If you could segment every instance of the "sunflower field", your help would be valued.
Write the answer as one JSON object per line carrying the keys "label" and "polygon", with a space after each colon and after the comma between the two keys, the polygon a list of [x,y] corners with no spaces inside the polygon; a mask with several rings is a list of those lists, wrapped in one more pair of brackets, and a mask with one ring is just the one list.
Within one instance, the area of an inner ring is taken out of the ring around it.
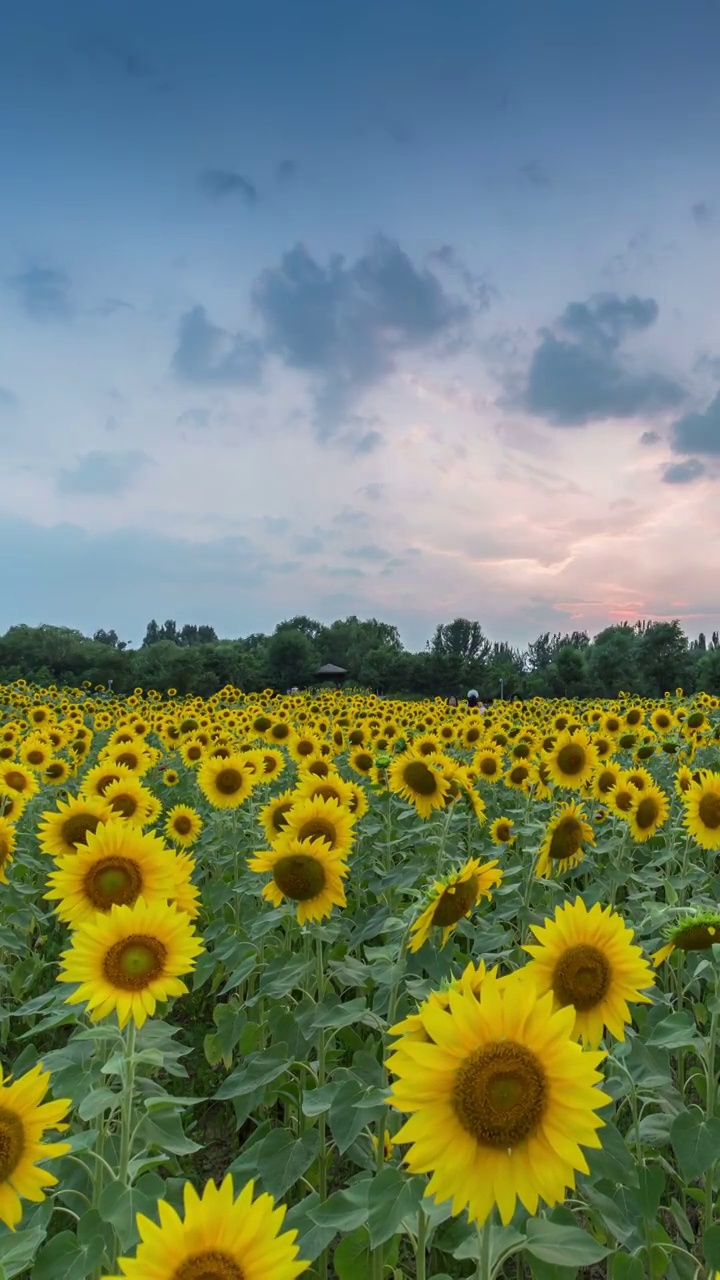
{"label": "sunflower field", "polygon": [[0,689],[0,1280],[419,1280],[584,1278],[702,1280],[720,1275],[720,1054],[720,707],[717,699],[678,691],[661,701],[496,703],[488,710],[327,691],[284,697],[225,688],[207,700],[137,690],[128,697],[15,682]]}

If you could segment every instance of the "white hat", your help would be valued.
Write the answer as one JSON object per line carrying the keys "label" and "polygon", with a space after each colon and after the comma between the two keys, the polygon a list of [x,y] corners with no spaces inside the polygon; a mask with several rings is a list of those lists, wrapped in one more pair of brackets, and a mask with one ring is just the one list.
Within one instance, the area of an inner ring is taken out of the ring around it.
{"label": "white hat", "polygon": [[472,689],[468,691],[467,697],[479,697],[478,691],[474,689]]}

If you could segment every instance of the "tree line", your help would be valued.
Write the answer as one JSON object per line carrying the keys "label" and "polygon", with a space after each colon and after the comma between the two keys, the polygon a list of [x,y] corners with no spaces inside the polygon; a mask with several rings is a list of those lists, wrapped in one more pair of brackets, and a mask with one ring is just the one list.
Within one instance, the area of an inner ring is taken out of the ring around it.
{"label": "tree line", "polygon": [[256,633],[237,639],[219,639],[213,626],[150,621],[141,647],[134,649],[113,630],[97,630],[91,638],[66,627],[15,625],[0,637],[0,684],[20,679],[42,685],[110,687],[120,695],[136,687],[208,696],[229,684],[248,692],[311,686],[316,668],[330,662],[347,670],[350,683],[391,696],[462,696],[475,687],[483,699],[522,697],[614,698],[621,692],[657,698],[680,687],[687,693],[700,689],[720,696],[720,640],[717,632],[689,639],[679,621],[643,621],[613,625],[591,638],[586,631],[544,633],[522,650],[504,641],[490,641],[479,622],[461,618],[437,626],[432,637],[418,653],[404,648],[397,627],[375,619],[361,620],[353,616],[326,625],[303,615],[280,622],[271,635]]}

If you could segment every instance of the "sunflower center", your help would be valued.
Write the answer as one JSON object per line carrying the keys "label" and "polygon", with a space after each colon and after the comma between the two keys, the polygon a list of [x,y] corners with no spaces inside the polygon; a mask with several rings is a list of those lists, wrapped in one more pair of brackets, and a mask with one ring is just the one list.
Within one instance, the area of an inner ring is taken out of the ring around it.
{"label": "sunflower center", "polygon": [[120,754],[116,757],[117,763],[125,765],[132,770],[136,769],[139,763],[137,755],[132,752],[125,752]]}
{"label": "sunflower center", "polygon": [[504,842],[507,842],[510,836],[510,825],[502,822],[497,825],[496,832],[497,838]]}
{"label": "sunflower center", "polygon": [[243,782],[243,776],[240,770],[236,768],[228,767],[220,771],[217,776],[215,782],[217,790],[223,795],[231,796],[237,793],[242,788]]}
{"label": "sunflower center", "polygon": [[27,789],[29,782],[25,774],[17,770],[9,770],[5,775],[5,783],[12,789],[21,792]]}
{"label": "sunflower center", "polygon": [[172,1272],[171,1280],[244,1280],[245,1274],[233,1257],[223,1252],[217,1251],[208,1251],[190,1257]]}
{"label": "sunflower center", "polygon": [[287,825],[287,820],[286,815],[293,807],[293,801],[287,801],[277,805],[272,814],[272,826],[276,831],[281,832]]}
{"label": "sunflower center", "polygon": [[413,761],[406,766],[404,772],[404,781],[411,791],[422,796],[431,796],[435,794],[438,788],[438,779],[430,768],[423,761]]}
{"label": "sunflower center", "polygon": [[137,811],[139,807],[137,799],[133,796],[128,794],[114,796],[111,801],[111,808],[116,812],[120,813],[123,817],[128,818],[132,817]]}
{"label": "sunflower center", "polygon": [[569,776],[574,776],[581,773],[586,763],[586,754],[582,746],[576,743],[569,743],[561,748],[557,757],[557,765],[562,774]]}
{"label": "sunflower center", "polygon": [[498,764],[495,758],[486,758],[481,761],[480,770],[483,775],[489,777],[494,776],[498,770]]}
{"label": "sunflower center", "polygon": [[583,832],[582,824],[575,817],[569,816],[562,819],[553,833],[550,843],[548,854],[551,859],[560,861],[572,857],[579,852],[582,844]]}
{"label": "sunflower center", "polygon": [[556,997],[563,1006],[571,1004],[579,1011],[589,1010],[603,1000],[609,988],[611,980],[611,970],[605,957],[599,949],[591,945],[581,944],[569,948],[563,954],[556,965],[553,974],[553,990]]}
{"label": "sunflower center", "polygon": [[27,762],[31,765],[37,765],[42,763],[45,758],[45,753],[39,749],[32,749],[27,754]]}
{"label": "sunflower center", "polygon": [[441,895],[433,913],[432,922],[435,926],[446,928],[455,924],[469,912],[477,900],[478,888],[478,875],[472,875],[468,879],[447,887]]}
{"label": "sunflower center", "polygon": [[698,816],[705,827],[712,829],[717,829],[720,825],[720,795],[711,793],[702,796],[699,803],[698,810]]}
{"label": "sunflower center", "polygon": [[691,925],[682,930],[673,940],[675,948],[686,951],[707,949],[720,942],[720,918],[716,924],[700,923]]}
{"label": "sunflower center", "polygon": [[337,833],[332,823],[328,820],[318,816],[310,818],[302,824],[297,833],[299,840],[321,838],[333,848],[336,842]]}
{"label": "sunflower center", "polygon": [[611,770],[604,770],[599,774],[597,783],[598,789],[601,794],[607,794],[617,782],[617,775]]}
{"label": "sunflower center", "polygon": [[466,736],[466,741],[469,743],[477,742],[481,735],[479,727],[472,727],[467,731]]}
{"label": "sunflower center", "polygon": [[113,987],[132,992],[144,989],[163,973],[167,952],[163,943],[157,938],[145,935],[132,935],[117,942],[110,947],[103,961],[103,975]]}
{"label": "sunflower center", "polygon": [[689,728],[700,728],[704,722],[704,716],[702,712],[693,712],[687,719],[686,723]]}
{"label": "sunflower center", "polygon": [[646,830],[652,827],[657,820],[660,812],[658,804],[654,797],[650,796],[646,796],[639,803],[635,811],[635,818],[637,826],[642,830]]}
{"label": "sunflower center", "polygon": [[64,772],[64,767],[62,763],[58,762],[47,765],[46,773],[47,777],[51,779],[62,777]]}
{"label": "sunflower center", "polygon": [[617,809],[623,812],[628,812],[632,806],[633,800],[632,792],[626,789],[618,791],[615,796],[615,802]]}
{"label": "sunflower center", "polygon": [[23,1154],[25,1143],[25,1131],[21,1118],[14,1112],[0,1107],[0,1185],[4,1184],[15,1170]]}
{"label": "sunflower center", "polygon": [[88,832],[95,833],[100,822],[100,818],[96,815],[87,813],[73,815],[64,822],[61,829],[61,835],[66,844],[74,846],[80,844],[85,844]]}
{"label": "sunflower center", "polygon": [[142,889],[142,876],[136,864],[132,860],[117,856],[102,858],[88,870],[83,885],[86,895],[98,910],[109,911],[113,904],[122,905],[134,903]]}
{"label": "sunflower center", "polygon": [[180,723],[180,732],[184,734],[198,729],[199,727],[197,720],[192,717],[187,717]]}
{"label": "sunflower center", "polygon": [[320,895],[325,887],[326,881],[324,866],[317,859],[305,854],[285,855],[277,860],[273,868],[273,877],[277,886],[286,897],[299,902],[311,900]]}
{"label": "sunflower center", "polygon": [[176,833],[180,835],[186,835],[190,833],[192,829],[192,823],[190,819],[187,815],[178,815],[174,818],[173,827]]}
{"label": "sunflower center", "polygon": [[453,1094],[453,1105],[460,1125],[480,1143],[497,1149],[510,1150],[532,1134],[542,1117],[546,1093],[546,1077],[536,1055],[523,1046],[509,1041],[486,1045],[471,1055],[458,1071]]}
{"label": "sunflower center", "polygon": [[290,728],[288,724],[284,722],[279,722],[273,726],[271,732],[273,738],[279,741],[287,739],[290,734]]}

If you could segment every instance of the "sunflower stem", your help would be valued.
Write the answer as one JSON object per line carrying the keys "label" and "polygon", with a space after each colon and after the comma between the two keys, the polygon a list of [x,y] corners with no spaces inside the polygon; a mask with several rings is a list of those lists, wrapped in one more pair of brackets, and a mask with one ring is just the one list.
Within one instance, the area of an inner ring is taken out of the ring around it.
{"label": "sunflower stem", "polygon": [[421,1206],[418,1212],[418,1226],[415,1255],[416,1259],[416,1280],[426,1280],[426,1247],[428,1220],[424,1211]]}
{"label": "sunflower stem", "polygon": [[478,1227],[479,1245],[477,1275],[477,1280],[492,1280],[493,1272],[491,1260],[492,1218],[489,1214],[482,1227]]}
{"label": "sunflower stem", "polygon": [[131,1019],[124,1039],[123,1087],[121,1105],[121,1125],[118,1179],[121,1184],[128,1185],[128,1172],[131,1153],[131,1144],[135,1073],[136,1022]]}
{"label": "sunflower stem", "polygon": [[[716,1080],[715,1064],[718,1028],[718,1016],[717,1009],[720,992],[720,980],[716,980],[715,989],[715,1010],[712,1014],[708,1041],[706,1067],[706,1117],[709,1122],[714,1117],[717,1085]],[[704,1228],[706,1232],[713,1224],[713,1206],[714,1174],[716,1162],[713,1158],[706,1172],[705,1177],[705,1219]]]}
{"label": "sunflower stem", "polygon": [[[327,1155],[326,1117],[324,1112],[318,1116],[318,1191],[320,1202],[324,1203],[327,1198],[328,1164]],[[325,992],[325,980],[323,944],[319,931],[315,934],[316,948],[316,972],[317,986],[316,997],[318,1005],[322,1003]],[[317,1050],[318,1064],[317,1080],[318,1088],[324,1087],[326,1080],[326,1042],[325,1029],[321,1026],[318,1030]],[[318,1272],[319,1280],[327,1280],[328,1272],[328,1253],[327,1248],[322,1251],[318,1260]]]}

